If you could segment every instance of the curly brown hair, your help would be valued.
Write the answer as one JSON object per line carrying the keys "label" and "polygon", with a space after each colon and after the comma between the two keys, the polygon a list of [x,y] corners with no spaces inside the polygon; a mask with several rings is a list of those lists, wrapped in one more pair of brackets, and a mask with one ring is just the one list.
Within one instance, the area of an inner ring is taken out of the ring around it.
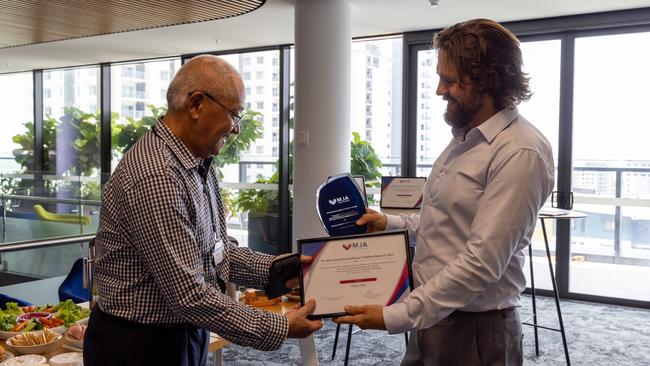
{"label": "curly brown hair", "polygon": [[530,99],[529,78],[522,70],[523,61],[518,39],[508,30],[497,22],[487,19],[476,19],[456,24],[443,30],[436,34],[433,40],[433,49],[438,50],[444,50],[450,63],[456,67],[461,83],[466,77],[471,80],[478,92],[482,94],[488,93],[494,100],[496,109],[512,108],[519,103]]}

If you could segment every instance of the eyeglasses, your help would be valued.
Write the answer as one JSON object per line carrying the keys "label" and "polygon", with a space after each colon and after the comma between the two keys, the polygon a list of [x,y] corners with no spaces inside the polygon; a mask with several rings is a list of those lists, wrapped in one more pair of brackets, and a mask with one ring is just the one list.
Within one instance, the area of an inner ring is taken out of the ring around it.
{"label": "eyeglasses", "polygon": [[215,98],[208,93],[208,92],[200,90],[194,91],[188,92],[188,96],[190,96],[194,93],[198,91],[210,99],[211,100],[219,105],[229,113],[233,121],[233,128],[238,126],[243,116],[233,111],[220,102]]}

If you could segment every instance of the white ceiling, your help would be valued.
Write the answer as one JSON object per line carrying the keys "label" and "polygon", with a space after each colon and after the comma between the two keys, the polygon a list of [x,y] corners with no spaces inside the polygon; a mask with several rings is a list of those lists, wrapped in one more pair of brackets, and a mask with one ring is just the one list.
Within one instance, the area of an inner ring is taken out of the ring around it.
{"label": "white ceiling", "polygon": [[[246,48],[293,43],[294,35],[294,6],[296,1],[312,1],[308,0],[267,0],[266,4],[257,10],[245,15],[227,19],[169,27],[46,43],[10,48],[0,49],[0,73],[91,64],[105,62],[124,61],[203,52]],[[349,0],[351,4],[352,36],[356,37],[444,27],[460,21],[481,17],[494,19],[501,22],[617,10],[650,7],[650,0],[440,0],[440,6],[431,7],[427,0]]]}

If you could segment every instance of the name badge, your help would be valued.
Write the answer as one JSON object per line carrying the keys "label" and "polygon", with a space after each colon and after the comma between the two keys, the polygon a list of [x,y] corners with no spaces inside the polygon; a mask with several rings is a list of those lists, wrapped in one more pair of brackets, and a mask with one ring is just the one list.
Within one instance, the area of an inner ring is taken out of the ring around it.
{"label": "name badge", "polygon": [[215,265],[215,266],[219,264],[223,259],[223,252],[224,248],[223,241],[215,236],[214,242],[215,242],[214,252],[213,257]]}

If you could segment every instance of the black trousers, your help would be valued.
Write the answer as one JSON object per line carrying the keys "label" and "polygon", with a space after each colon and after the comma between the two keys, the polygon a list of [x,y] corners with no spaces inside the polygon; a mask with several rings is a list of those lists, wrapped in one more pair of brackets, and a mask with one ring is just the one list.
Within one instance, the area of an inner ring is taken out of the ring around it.
{"label": "black trousers", "polygon": [[160,366],[164,365],[175,366],[204,366],[207,362],[207,357],[209,341],[209,333],[205,330],[188,326],[177,327],[155,326],[136,323],[106,314],[100,310],[98,306],[94,306],[85,335],[83,350],[84,366],[132,366],[153,365]]}
{"label": "black trousers", "polygon": [[474,313],[472,312],[455,311],[446,318],[426,329],[411,332],[406,354],[402,362],[401,366],[446,366],[450,365],[469,366],[519,366],[523,364],[522,338],[521,322],[516,308]]}

